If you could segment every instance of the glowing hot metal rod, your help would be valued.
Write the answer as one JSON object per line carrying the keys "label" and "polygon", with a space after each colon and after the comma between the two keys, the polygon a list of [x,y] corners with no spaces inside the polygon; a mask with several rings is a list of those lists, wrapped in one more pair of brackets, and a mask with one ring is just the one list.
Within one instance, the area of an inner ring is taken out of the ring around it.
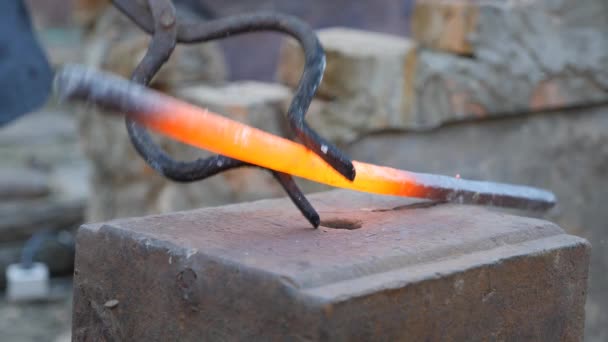
{"label": "glowing hot metal rod", "polygon": [[55,83],[55,91],[61,99],[86,101],[126,115],[143,125],[166,136],[193,146],[277,171],[333,186],[372,193],[412,197],[468,204],[480,204],[530,210],[546,210],[555,205],[554,193],[532,187],[468,180],[438,175],[417,173],[354,161],[356,176],[354,181],[349,181],[332,168],[320,157],[300,144],[248,126],[113,75],[78,66],[68,66],[57,72]]}

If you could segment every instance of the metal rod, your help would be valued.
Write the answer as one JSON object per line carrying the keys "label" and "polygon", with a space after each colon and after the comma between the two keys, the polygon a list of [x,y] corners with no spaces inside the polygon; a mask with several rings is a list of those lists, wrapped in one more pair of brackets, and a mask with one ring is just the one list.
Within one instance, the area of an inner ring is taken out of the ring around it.
{"label": "metal rod", "polygon": [[347,179],[330,166],[321,158],[304,146],[286,139],[256,129],[218,115],[113,75],[78,66],[68,66],[56,74],[55,89],[61,99],[89,101],[108,109],[124,113],[137,122],[153,130],[185,143],[270,169],[338,187],[374,193],[422,198],[468,204],[478,204],[532,210],[546,210],[555,205],[555,195],[548,191],[531,187],[498,183],[474,181],[439,175],[417,173],[353,161],[358,176],[352,181]]}

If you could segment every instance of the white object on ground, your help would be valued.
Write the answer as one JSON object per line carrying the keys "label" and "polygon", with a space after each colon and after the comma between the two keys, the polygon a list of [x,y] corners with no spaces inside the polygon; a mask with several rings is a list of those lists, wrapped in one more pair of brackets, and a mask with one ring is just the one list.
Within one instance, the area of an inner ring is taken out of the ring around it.
{"label": "white object on ground", "polygon": [[48,297],[50,291],[49,270],[45,263],[33,263],[30,268],[23,267],[22,264],[13,264],[9,265],[6,271],[7,289],[6,295],[8,301],[22,301],[44,299]]}

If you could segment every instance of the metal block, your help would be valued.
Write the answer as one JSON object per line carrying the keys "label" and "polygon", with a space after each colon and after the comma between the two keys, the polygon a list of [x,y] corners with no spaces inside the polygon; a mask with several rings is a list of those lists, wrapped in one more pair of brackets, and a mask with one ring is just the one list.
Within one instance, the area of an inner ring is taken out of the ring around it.
{"label": "metal block", "polygon": [[519,340],[582,341],[590,245],[583,239],[565,234],[561,228],[542,220],[513,216],[477,207],[440,204],[342,191],[334,191],[311,196],[311,200],[320,213],[323,221],[321,229],[313,230],[287,199],[278,199],[139,218],[126,219],[83,226],[78,235],[75,277],[73,333],[75,341],[123,340],[128,341],[278,340],[336,341],[379,340],[391,341],[480,340]]}

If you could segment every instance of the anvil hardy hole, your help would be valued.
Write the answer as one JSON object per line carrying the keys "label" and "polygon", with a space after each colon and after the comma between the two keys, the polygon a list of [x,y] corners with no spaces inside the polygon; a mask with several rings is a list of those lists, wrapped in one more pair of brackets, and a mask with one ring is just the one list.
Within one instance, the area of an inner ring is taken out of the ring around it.
{"label": "anvil hardy hole", "polygon": [[177,276],[177,282],[178,286],[182,289],[187,289],[193,286],[197,278],[197,276],[195,272],[191,269],[190,268],[186,268],[186,269],[180,272]]}
{"label": "anvil hardy hole", "polygon": [[362,228],[362,222],[357,220],[343,219],[331,219],[327,220],[322,220],[321,222],[321,226],[326,228],[337,229],[353,230],[357,229]]}

